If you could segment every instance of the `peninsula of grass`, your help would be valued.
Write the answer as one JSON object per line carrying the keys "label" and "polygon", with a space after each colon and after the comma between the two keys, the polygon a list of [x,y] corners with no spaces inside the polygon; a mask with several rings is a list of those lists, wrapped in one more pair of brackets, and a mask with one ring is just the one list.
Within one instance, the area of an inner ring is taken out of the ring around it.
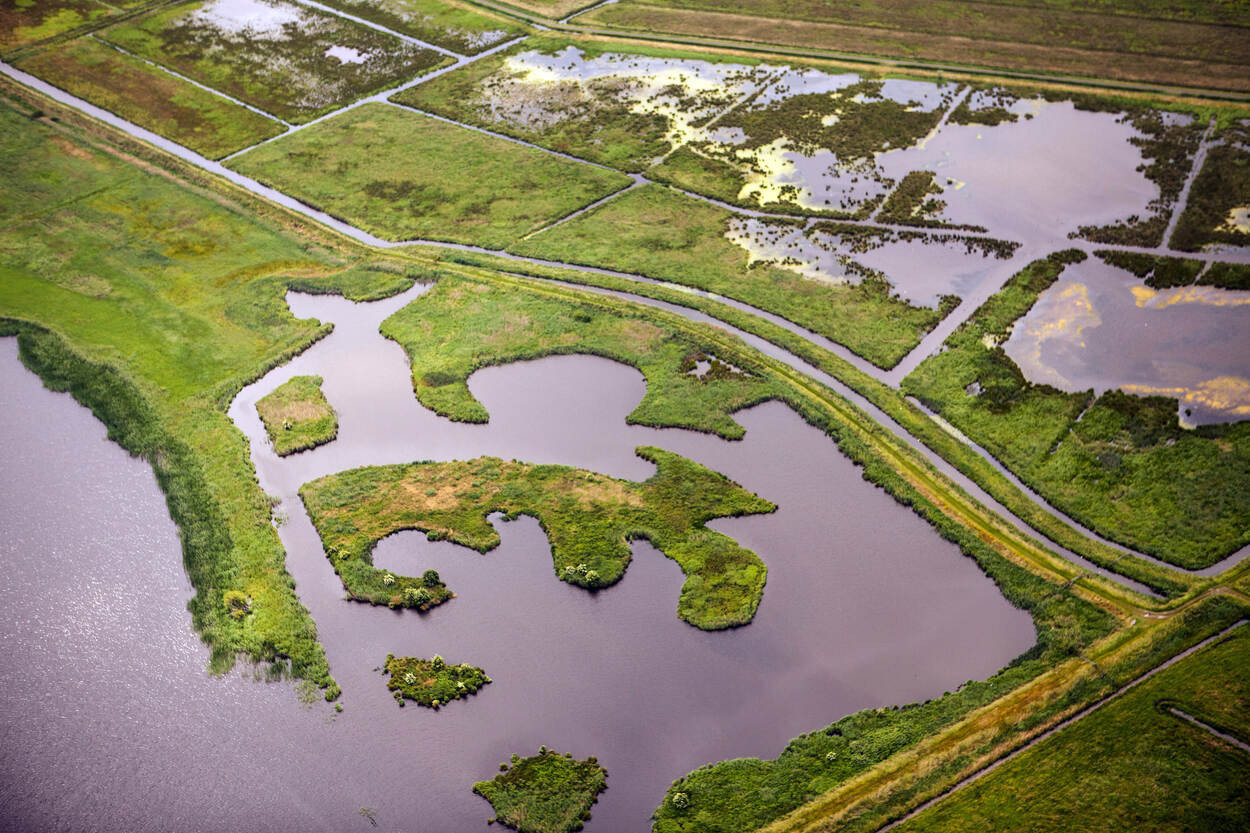
{"label": "peninsula of grass", "polygon": [[530,29],[513,19],[451,0],[328,0],[327,4],[361,18],[434,45],[464,55],[473,55],[505,41],[527,34]]}
{"label": "peninsula of grass", "polygon": [[1250,264],[1218,263],[1212,263],[1208,269],[1200,277],[1197,283],[1203,286],[1211,286],[1219,288],[1246,291],[1250,291]]}
{"label": "peninsula of grass", "polygon": [[212,159],[217,159],[282,133],[285,129],[280,123],[90,38],[82,38],[56,49],[37,53],[18,63],[20,68],[74,95]]}
{"label": "peninsula of grass", "polygon": [[379,540],[401,530],[419,529],[435,540],[447,540],[486,553],[500,542],[486,516],[497,511],[510,518],[527,515],[537,518],[550,539],[556,577],[587,589],[605,588],[620,580],[631,558],[629,541],[644,538],[679,564],[686,577],[678,604],[678,616],[698,628],[713,630],[746,624],[755,616],[768,571],[757,555],[703,524],[710,519],[772,512],[777,508],[721,475],[680,456],[651,447],[639,447],[637,454],[657,466],[656,474],[639,484],[561,465],[538,465],[487,457],[466,461],[366,467],[324,477],[304,485],[299,492],[329,557],[351,598],[382,604],[410,606],[406,589],[419,587],[420,579],[391,575],[372,566],[372,550]]}
{"label": "peninsula of grass", "polygon": [[230,162],[230,167],[388,240],[431,239],[499,248],[629,184],[625,175],[585,165],[386,104],[371,102],[246,153]]}
{"label": "peninsula of grass", "polygon": [[[504,134],[628,172],[641,172],[673,147],[669,137],[670,118],[659,111],[632,107],[627,92],[638,82],[619,76],[553,82],[543,81],[519,84],[507,62],[517,54],[535,52],[551,55],[574,49],[586,61],[607,53],[619,56],[621,69],[627,69],[630,58],[666,58],[675,62],[693,59],[705,62],[726,62],[743,65],[743,71],[765,76],[762,70],[750,69],[757,61],[738,56],[683,52],[625,42],[550,36],[534,36],[519,45],[396,94],[392,101]],[[728,88],[694,92],[676,82],[664,90],[652,90],[650,96],[680,96],[680,109],[707,113],[703,120],[734,103],[743,94]]]}
{"label": "peninsula of grass", "polygon": [[389,653],[382,669],[391,676],[387,684],[401,708],[406,700],[411,700],[422,706],[437,709],[453,701],[476,693],[491,681],[483,669],[465,664],[448,665],[439,654],[430,659],[411,657],[397,657]]}
{"label": "peninsula of grass", "polygon": [[337,436],[338,426],[337,415],[320,389],[323,379],[319,376],[296,376],[281,385],[269,394],[257,401],[256,407],[277,455],[285,456],[330,442]]}
{"label": "peninsula of grass", "polygon": [[475,784],[472,790],[490,802],[495,812],[494,821],[522,833],[571,833],[582,829],[599,794],[606,789],[607,770],[592,757],[582,761],[574,760],[571,755],[561,755],[542,746],[537,756],[522,758],[513,754],[511,765],[493,779]]}
{"label": "peninsula of grass", "polygon": [[1179,426],[1175,399],[1137,397],[1113,390],[1095,399],[1091,392],[1071,393],[1028,382],[1000,346],[1012,326],[1080,253],[1070,251],[1032,263],[974,313],[946,342],[945,349],[929,357],[903,381],[902,387],[989,452],[1056,508],[1107,538],[1176,565],[1194,569],[1210,566],[1250,542],[1250,504],[1242,498],[1250,486],[1250,422],[1205,426],[1190,431]]}
{"label": "peninsula of grass", "polygon": [[1096,251],[1096,255],[1107,264],[1123,269],[1142,279],[1146,286],[1158,290],[1192,285],[1205,265],[1202,261],[1183,258],[1159,256],[1136,252],[1116,251]]}
{"label": "peninsula of grass", "polygon": [[[1224,143],[1209,150],[1202,168],[1193,181],[1185,209],[1178,221],[1170,242],[1172,248],[1182,251],[1197,251],[1209,244],[1250,246],[1250,127],[1237,126],[1226,129],[1223,134]],[[1239,222],[1232,213],[1238,210],[1241,214]]]}
{"label": "peninsula of grass", "polygon": [[0,55],[85,27],[98,24],[116,10],[105,4],[91,0],[14,0],[0,4]]}
{"label": "peninsula of grass", "polygon": [[303,123],[361,97],[384,89],[449,62],[450,58],[345,18],[288,0],[247,0],[258,8],[254,20],[226,0],[207,0],[203,2],[163,7],[145,17],[110,28],[99,36],[127,51],[167,67],[291,123]]}
{"label": "peninsula of grass", "polygon": [[877,276],[867,276],[858,283],[828,284],[807,279],[794,272],[767,265],[748,266],[749,252],[724,237],[733,215],[730,211],[653,184],[635,189],[561,225],[512,245],[510,252],[576,264],[620,270],[715,292],[773,313],[835,341],[882,368],[893,367],[954,307],[945,303],[938,309],[912,305],[894,295],[891,284]]}
{"label": "peninsula of grass", "polygon": [[647,392],[627,422],[658,427],[680,427],[717,434],[728,439],[742,438],[744,431],[732,416],[734,411],[777,397],[782,387],[744,365],[738,372],[697,377],[686,364],[696,356],[711,351],[710,346],[646,319],[644,310],[623,311],[588,297],[583,303],[560,301],[531,292],[515,292],[496,285],[445,276],[436,286],[382,323],[381,332],[404,347],[413,369],[413,385],[418,401],[438,414],[460,422],[481,423],[489,420],[485,407],[472,396],[466,381],[477,369],[553,355],[594,354],[630,365],[645,374]]}
{"label": "peninsula of grass", "polygon": [[1250,741],[1250,630],[1243,626],[1225,641],[1203,649],[1012,760],[978,782],[954,794],[897,829],[909,833],[979,830],[1010,830],[1025,833],[1046,833],[1072,830],[1073,820],[1079,818],[1081,829],[1128,833],[1145,830],[1230,831],[1250,828],[1250,781],[1246,777],[1250,754],[1174,713],[1177,709],[1245,742]]}

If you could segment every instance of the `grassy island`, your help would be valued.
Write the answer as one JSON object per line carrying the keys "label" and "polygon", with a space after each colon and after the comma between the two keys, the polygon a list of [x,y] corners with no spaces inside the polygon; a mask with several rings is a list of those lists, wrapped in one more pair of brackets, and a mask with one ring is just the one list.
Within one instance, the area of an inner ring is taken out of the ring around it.
{"label": "grassy island", "polygon": [[490,781],[474,784],[474,791],[490,802],[496,813],[494,820],[521,833],[568,833],[582,829],[584,821],[590,819],[590,809],[606,786],[607,771],[592,756],[583,761],[574,760],[571,755],[560,755],[542,746],[537,756],[523,758],[513,755],[510,767]]}
{"label": "grassy island", "polygon": [[412,700],[420,705],[436,709],[454,700],[474,694],[491,681],[481,668],[465,664],[448,665],[439,654],[430,659],[411,657],[398,657],[388,654],[383,670],[391,675],[387,685],[402,708],[405,699]]}
{"label": "grassy island", "polygon": [[644,446],[636,453],[657,465],[657,473],[641,484],[566,466],[529,464],[486,457],[469,461],[364,467],[320,478],[302,487],[300,493],[330,557],[351,598],[392,605],[418,606],[407,598],[419,580],[393,575],[373,567],[371,552],[377,541],[399,530],[414,529],[484,552],[497,546],[500,538],[485,518],[493,512],[537,517],[551,541],[555,572],[560,579],[590,589],[606,587],[620,580],[631,558],[629,540],[645,538],[679,564],[687,577],[680,596],[677,614],[692,625],[710,630],[745,624],[754,617],[768,572],[759,556],[703,525],[713,518],[772,512],[776,507],[717,473],[675,454]]}
{"label": "grassy island", "polygon": [[280,457],[328,443],[337,436],[338,426],[337,415],[321,391],[322,378],[318,376],[295,376],[255,403],[256,407],[276,452]]}

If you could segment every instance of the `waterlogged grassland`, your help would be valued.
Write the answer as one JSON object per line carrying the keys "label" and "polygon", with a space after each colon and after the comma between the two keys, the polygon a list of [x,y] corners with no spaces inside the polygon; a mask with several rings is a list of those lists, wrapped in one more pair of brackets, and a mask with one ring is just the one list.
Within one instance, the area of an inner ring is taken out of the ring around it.
{"label": "waterlogged grassland", "polygon": [[[753,617],[763,591],[767,570],[756,554],[704,526],[709,519],[775,511],[776,506],[746,491],[723,476],[667,451],[643,446],[637,454],[657,465],[657,473],[640,484],[565,466],[529,464],[486,457],[470,461],[366,467],[324,477],[304,485],[299,492],[331,560],[352,598],[370,598],[386,574],[372,566],[372,550],[379,540],[399,530],[416,529],[485,553],[499,544],[499,537],[486,518],[492,512],[537,517],[551,541],[555,573],[561,580],[590,589],[609,586],[621,578],[631,558],[629,540],[645,538],[679,564],[686,576],[679,601],[677,615],[694,626],[711,630],[747,624]],[[417,580],[393,575],[392,593]]]}
{"label": "waterlogged grassland", "polygon": [[630,184],[625,175],[585,165],[389,105],[366,104],[251,151],[230,162],[231,167],[389,241],[423,238],[502,248],[521,236]]}
{"label": "waterlogged grassland", "polygon": [[382,323],[381,332],[404,347],[413,368],[413,386],[420,403],[441,415],[462,422],[487,422],[488,414],[467,388],[468,376],[484,367],[554,355],[595,354],[634,366],[647,378],[646,396],[629,417],[630,423],[664,427],[680,427],[715,433],[734,440],[743,436],[743,429],[733,419],[732,412],[777,396],[781,387],[745,366],[737,371],[698,377],[685,367],[692,358],[709,350],[709,344],[693,340],[646,319],[641,309],[625,314],[588,299],[583,303],[560,302],[534,293],[512,291],[495,285],[444,276],[429,292]]}
{"label": "waterlogged grassland", "polygon": [[521,833],[570,833],[581,830],[599,793],[606,789],[607,771],[592,757],[580,762],[567,755],[562,756],[543,746],[537,755],[523,759],[513,754],[510,765],[500,765],[504,771],[493,779],[475,784],[473,790],[491,803],[495,813],[494,820]]}
{"label": "waterlogged grassland", "polygon": [[318,376],[296,376],[281,385],[269,394],[257,401],[256,408],[277,454],[284,456],[330,442],[337,436],[338,425],[336,413],[322,392],[320,386],[323,380]]}
{"label": "waterlogged grassland", "polygon": [[463,55],[476,54],[502,42],[528,33],[530,29],[510,18],[496,15],[458,3],[439,0],[331,0],[326,4],[390,29]]}
{"label": "waterlogged grassland", "polygon": [[481,668],[465,664],[449,665],[437,654],[433,658],[399,657],[388,654],[383,671],[391,676],[387,684],[401,708],[406,698],[422,706],[436,709],[456,699],[460,699],[476,693],[491,681]]}
{"label": "waterlogged grassland", "polygon": [[207,0],[197,4],[172,6],[102,32],[100,36],[128,51],[165,66],[292,123],[300,123],[446,63],[451,59],[371,28],[313,8],[284,0]]}
{"label": "waterlogged grassland", "polygon": [[642,171],[730,105],[756,90],[768,74],[746,58],[700,54],[696,56],[635,45],[539,36],[526,40],[523,44],[397,94],[392,100],[449,118],[487,128],[549,148],[631,172]]}
{"label": "waterlogged grassland", "polygon": [[96,23],[113,13],[114,9],[93,0],[6,0],[0,7],[0,53],[4,53]]}
{"label": "waterlogged grassland", "polygon": [[53,50],[44,51],[18,62],[19,68],[98,106],[212,159],[216,159],[282,133],[286,129],[279,123],[90,38],[82,38]]}
{"label": "waterlogged grassland", "polygon": [[1169,712],[1173,706],[1245,741],[1250,738],[1250,638],[1244,625],[1228,640],[1205,649],[1170,668],[897,829],[908,833],[979,830],[1008,830],[1035,833],[1072,830],[1076,818],[1081,829],[1128,833],[1145,830],[1234,831],[1250,827],[1250,782],[1246,778],[1250,754]]}
{"label": "waterlogged grassland", "polygon": [[1106,537],[1179,566],[1194,568],[1208,566],[1250,542],[1250,505],[1243,498],[1250,486],[1250,421],[1185,430],[1178,425],[1176,400],[1136,397],[1113,390],[1096,399],[1089,393],[1067,393],[1028,381],[1000,347],[1013,323],[1024,315],[1078,253],[1061,254],[1031,264],[973,314],[946,342],[946,349],[927,358],[901,386],[986,449],[1055,507]]}
{"label": "waterlogged grassland", "polygon": [[1222,135],[1225,142],[1209,150],[1202,169],[1193,182],[1185,209],[1178,222],[1170,242],[1171,247],[1184,251],[1196,251],[1210,244],[1250,246],[1250,127],[1243,124],[1225,129]]}
{"label": "waterlogged grassland", "polygon": [[[184,563],[196,593],[189,603],[193,624],[212,648],[213,668],[225,671],[238,654],[288,664],[290,671],[337,693],[312,621],[295,594],[267,501],[257,484],[246,441],[225,413],[236,391],[324,334],[327,327],[294,318],[283,300],[287,275],[319,276],[329,286],[346,265],[337,254],[281,231],[226,198],[208,195],[79,140],[69,129],[7,108],[0,109],[0,179],[6,199],[0,200],[0,314],[8,334],[19,332],[23,360],[58,389],[69,389],[107,424],[112,437],[130,451],[151,461],[183,540]],[[232,615],[227,594],[235,591],[250,601],[243,616]]]}
{"label": "waterlogged grassland", "polygon": [[858,283],[831,283],[805,279],[794,272],[766,265],[748,267],[748,252],[726,239],[725,233],[733,217],[731,212],[659,186],[645,186],[633,190],[581,216],[511,246],[510,252],[566,262],[622,270],[715,292],[774,313],[840,343],[882,368],[893,367],[951,310],[948,305],[938,309],[913,306],[893,296],[890,284],[882,279],[865,278]]}

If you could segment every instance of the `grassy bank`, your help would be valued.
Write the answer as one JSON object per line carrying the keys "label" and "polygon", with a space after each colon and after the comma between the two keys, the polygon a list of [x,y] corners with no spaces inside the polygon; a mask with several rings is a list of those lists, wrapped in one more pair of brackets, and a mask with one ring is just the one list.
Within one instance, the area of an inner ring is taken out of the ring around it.
{"label": "grassy bank", "polygon": [[1193,430],[1182,429],[1176,419],[1176,400],[1134,397],[1114,390],[1096,398],[1089,392],[1072,394],[1028,382],[999,346],[1009,330],[1078,253],[1061,253],[1031,264],[978,310],[946,342],[947,349],[926,359],[902,384],[903,391],[917,397],[1002,462],[1057,508],[1104,536],[1177,565],[1192,568],[1208,566],[1250,542],[1250,506],[1240,497],[1250,485],[1250,423],[1208,426]]}
{"label": "grassy bank", "polygon": [[402,708],[405,699],[414,701],[419,705],[436,709],[455,700],[474,694],[491,681],[483,669],[465,664],[449,665],[438,654],[429,659],[412,657],[398,657],[388,654],[382,670],[391,676],[387,685]]}
{"label": "grassy bank", "polygon": [[1168,711],[1173,707],[1245,740],[1250,738],[1250,638],[1244,626],[1231,637],[1181,661],[1100,710],[1012,760],[997,771],[898,828],[902,831],[963,831],[972,828],[1037,832],[1070,830],[1073,818],[1080,818],[1082,827],[1106,831],[1175,830],[1213,831],[1245,829],[1250,823],[1250,785],[1244,777],[1250,755]]}
{"label": "grassy bank", "polygon": [[891,284],[880,278],[866,277],[856,284],[828,284],[807,279],[793,272],[768,265],[748,266],[749,253],[724,237],[732,212],[654,185],[637,188],[573,220],[513,245],[509,251],[535,257],[619,270],[716,292],[778,315],[835,341],[881,367],[892,367],[950,312],[950,303],[938,309],[914,306],[893,296]]}
{"label": "grassy bank", "polygon": [[519,237],[630,184],[624,175],[583,165],[386,104],[365,104],[287,137],[255,149],[231,161],[230,167],[390,241],[423,238],[502,248]]}
{"label": "grassy bank", "polygon": [[279,123],[90,38],[82,38],[53,50],[39,52],[17,64],[20,68],[74,95],[212,159],[217,159],[284,132],[285,128]]}
{"label": "grassy bank", "polygon": [[[281,664],[337,695],[312,621],[295,594],[265,496],[258,487],[245,439],[225,415],[227,405],[239,389],[324,334],[328,328],[293,318],[283,301],[285,273],[331,276],[346,266],[337,253],[292,236],[220,196],[204,194],[86,142],[65,127],[5,107],[0,110],[0,175],[6,196],[0,211],[0,315],[10,321],[7,331],[21,330],[23,359],[51,385],[68,390],[96,412],[118,442],[151,461],[183,540],[184,564],[196,592],[189,604],[194,625],[211,648],[213,669],[224,672],[238,655]],[[251,600],[246,616],[233,617],[225,596],[232,590]]]}
{"label": "grassy bank", "polygon": [[562,302],[486,283],[448,277],[416,301],[384,321],[380,331],[406,349],[413,369],[413,386],[420,403],[441,415],[462,422],[486,422],[489,414],[468,390],[467,379],[473,372],[484,367],[555,355],[594,354],[630,365],[642,372],[648,381],[645,396],[628,419],[629,423],[665,427],[683,427],[737,439],[744,434],[731,413],[774,397],[780,387],[753,371],[753,364],[700,377],[691,372],[695,355],[711,351],[708,343],[647,320],[643,311],[607,307],[590,297],[581,303]]}
{"label": "grassy bank", "polygon": [[379,540],[400,530],[413,529],[484,552],[496,547],[500,539],[486,517],[499,511],[510,517],[529,515],[538,519],[551,542],[555,573],[561,580],[590,589],[608,586],[620,580],[631,558],[629,541],[643,537],[679,564],[686,576],[678,606],[678,616],[703,630],[744,625],[752,619],[763,591],[767,570],[757,555],[703,525],[710,519],[774,511],[776,507],[716,473],[670,452],[644,447],[637,454],[657,465],[657,474],[639,484],[565,466],[529,464],[484,457],[472,461],[367,467],[324,477],[304,485],[299,493],[351,598],[410,607],[406,590],[419,586],[417,579],[385,573],[372,566],[372,550]]}
{"label": "grassy bank", "polygon": [[284,1],[273,4],[273,16],[246,26],[217,11],[211,2],[184,4],[160,9],[102,32],[100,36],[132,53],[165,66],[292,123],[301,123],[450,61],[440,53],[414,45],[377,30],[304,5]]}
{"label": "grassy bank", "polygon": [[330,442],[337,436],[338,426],[337,415],[320,389],[322,378],[318,376],[296,376],[281,385],[269,394],[257,401],[256,408],[276,453],[281,457]]}
{"label": "grassy bank", "polygon": [[606,789],[607,772],[594,757],[578,761],[542,747],[536,756],[521,758],[513,754],[511,765],[500,765],[504,771],[493,779],[475,784],[473,790],[491,803],[495,813],[494,821],[523,833],[570,833],[581,830],[599,793]]}

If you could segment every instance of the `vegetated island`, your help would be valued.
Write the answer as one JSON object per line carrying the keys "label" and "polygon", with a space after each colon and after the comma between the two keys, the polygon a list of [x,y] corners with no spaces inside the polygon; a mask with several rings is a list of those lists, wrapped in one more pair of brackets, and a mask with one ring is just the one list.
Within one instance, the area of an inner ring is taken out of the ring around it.
{"label": "vegetated island", "polygon": [[292,378],[256,402],[256,408],[276,452],[280,456],[285,456],[330,442],[337,436],[338,426],[337,415],[321,390],[322,376],[305,375]]}
{"label": "vegetated island", "polygon": [[754,617],[768,572],[758,555],[703,524],[710,519],[773,512],[777,506],[746,491],[724,476],[673,453],[642,446],[635,453],[658,466],[656,474],[641,484],[562,465],[537,465],[484,456],[475,460],[364,467],[323,477],[302,486],[300,496],[351,599],[416,608],[408,590],[417,591],[419,580],[379,570],[372,563],[372,548],[385,536],[406,529],[424,530],[432,540],[446,539],[485,553],[499,544],[499,537],[486,517],[498,511],[510,519],[523,514],[538,518],[551,542],[557,577],[590,590],[618,582],[631,558],[629,540],[646,538],[680,565],[686,576],[678,606],[679,618],[707,631],[746,624]]}
{"label": "vegetated island", "polygon": [[581,761],[574,760],[570,754],[560,755],[542,746],[536,756],[521,758],[514,754],[511,759],[511,767],[501,763],[502,772],[493,779],[475,784],[473,790],[491,803],[496,815],[493,820],[522,833],[566,833],[581,830],[599,793],[606,789],[607,770],[593,756]]}
{"label": "vegetated island", "polygon": [[491,681],[482,668],[466,664],[448,665],[439,654],[429,659],[414,657],[396,657],[392,654],[388,654],[383,670],[391,675],[386,687],[392,691],[399,706],[404,707],[406,698],[420,705],[435,709],[452,701],[474,694]]}

